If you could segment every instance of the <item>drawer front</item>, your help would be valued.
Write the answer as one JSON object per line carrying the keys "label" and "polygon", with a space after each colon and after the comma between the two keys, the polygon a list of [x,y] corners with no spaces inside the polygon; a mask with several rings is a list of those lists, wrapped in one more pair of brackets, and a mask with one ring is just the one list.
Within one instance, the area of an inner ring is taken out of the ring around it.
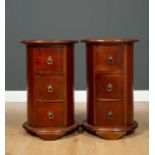
{"label": "drawer front", "polygon": [[43,106],[38,106],[37,108],[36,121],[38,126],[43,127],[60,127],[64,126],[65,119],[64,108],[64,103],[59,103],[61,104],[55,103],[41,103],[45,105]]}
{"label": "drawer front", "polygon": [[110,125],[123,125],[124,121],[124,107],[123,109],[124,105],[123,102],[97,102],[96,105],[96,125],[100,126],[105,125],[103,126]]}
{"label": "drawer front", "polygon": [[100,71],[103,72],[123,72],[124,66],[124,53],[122,49],[122,46],[120,45],[98,45],[95,50],[96,52],[96,69],[99,73]]}
{"label": "drawer front", "polygon": [[124,90],[123,79],[123,75],[107,74],[96,74],[96,97],[97,101],[99,98],[99,100],[114,99],[123,98]]}
{"label": "drawer front", "polygon": [[64,48],[62,47],[39,47],[41,48],[36,48],[35,51],[35,67],[37,71],[40,70],[49,70],[53,72],[53,71],[58,72],[63,72],[64,68],[63,70],[64,62]]}
{"label": "drawer front", "polygon": [[37,101],[40,102],[59,102],[64,100],[64,76],[56,75],[38,75],[37,78],[36,90],[37,94],[36,93],[37,97]]}

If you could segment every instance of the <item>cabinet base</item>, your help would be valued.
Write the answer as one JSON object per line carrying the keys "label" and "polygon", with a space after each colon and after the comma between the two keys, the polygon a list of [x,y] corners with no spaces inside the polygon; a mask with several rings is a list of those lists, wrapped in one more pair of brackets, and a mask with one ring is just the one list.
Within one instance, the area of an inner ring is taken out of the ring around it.
{"label": "cabinet base", "polygon": [[78,125],[76,124],[66,127],[33,127],[28,124],[28,122],[25,122],[23,125],[24,129],[29,133],[33,135],[37,136],[44,140],[55,140],[63,136],[72,132],[77,129]]}
{"label": "cabinet base", "polygon": [[134,123],[129,126],[115,127],[107,127],[101,126],[103,127],[94,126],[89,124],[85,121],[82,125],[83,128],[87,131],[91,133],[95,134],[100,137],[105,139],[114,140],[121,138],[127,134],[129,134],[133,132],[136,127],[137,129],[138,125],[136,121],[134,121],[132,122]]}

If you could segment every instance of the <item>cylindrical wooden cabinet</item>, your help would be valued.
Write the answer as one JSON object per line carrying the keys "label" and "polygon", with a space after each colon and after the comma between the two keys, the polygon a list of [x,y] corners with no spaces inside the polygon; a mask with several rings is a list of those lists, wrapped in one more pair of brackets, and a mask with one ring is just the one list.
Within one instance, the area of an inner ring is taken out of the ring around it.
{"label": "cylindrical wooden cabinet", "polygon": [[73,83],[73,70],[74,66],[73,58],[74,44],[78,41],[70,40],[35,40],[31,41],[32,40],[22,41],[22,43],[26,44],[27,50],[27,102],[28,100],[27,106],[27,110],[28,120],[22,126],[29,132],[34,134],[38,136],[42,139],[49,140],[53,140],[63,136],[65,134],[75,130],[77,126],[74,122],[74,109],[73,88],[74,90]]}
{"label": "cylindrical wooden cabinet", "polygon": [[134,42],[139,41],[135,39],[102,39],[100,40],[82,40],[82,42],[86,43],[86,47],[87,51],[86,55],[87,61],[87,120],[83,124],[84,129],[101,137],[107,139],[117,139],[122,137],[128,133],[130,133],[137,127],[137,123],[133,119],[133,46]]}

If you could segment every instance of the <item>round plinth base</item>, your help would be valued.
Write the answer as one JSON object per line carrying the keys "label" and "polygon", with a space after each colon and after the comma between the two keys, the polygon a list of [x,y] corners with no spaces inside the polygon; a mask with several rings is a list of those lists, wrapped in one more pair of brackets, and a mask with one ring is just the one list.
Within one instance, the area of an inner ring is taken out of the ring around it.
{"label": "round plinth base", "polygon": [[25,122],[23,125],[23,126],[28,133],[35,135],[39,137],[44,140],[55,140],[67,134],[72,132],[77,129],[78,125],[76,124],[66,127],[42,127],[38,128],[38,127],[36,128],[29,125],[28,122]]}
{"label": "round plinth base", "polygon": [[134,121],[132,122],[134,123],[129,126],[112,127],[111,128],[106,126],[107,127],[101,126],[103,127],[95,126],[89,124],[85,121],[82,125],[85,130],[91,133],[95,134],[100,137],[105,139],[114,140],[121,138],[127,134],[132,133],[134,130],[138,125],[136,121]]}

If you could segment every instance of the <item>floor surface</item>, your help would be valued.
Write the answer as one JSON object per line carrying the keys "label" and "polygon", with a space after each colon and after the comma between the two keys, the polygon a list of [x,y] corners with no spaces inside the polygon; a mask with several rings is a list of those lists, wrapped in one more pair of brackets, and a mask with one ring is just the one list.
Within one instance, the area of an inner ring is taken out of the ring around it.
{"label": "floor surface", "polygon": [[[6,155],[148,155],[148,102],[135,103],[135,120],[138,122],[139,126],[134,133],[123,138],[118,140],[105,140],[90,134],[86,132],[81,133],[75,132],[72,134],[55,141],[44,141],[38,138],[39,137],[32,136],[26,133],[26,131],[22,128],[22,124],[26,121],[26,103],[6,103]],[[75,118],[80,124],[86,116],[86,103],[76,103],[75,108],[76,114]]]}

